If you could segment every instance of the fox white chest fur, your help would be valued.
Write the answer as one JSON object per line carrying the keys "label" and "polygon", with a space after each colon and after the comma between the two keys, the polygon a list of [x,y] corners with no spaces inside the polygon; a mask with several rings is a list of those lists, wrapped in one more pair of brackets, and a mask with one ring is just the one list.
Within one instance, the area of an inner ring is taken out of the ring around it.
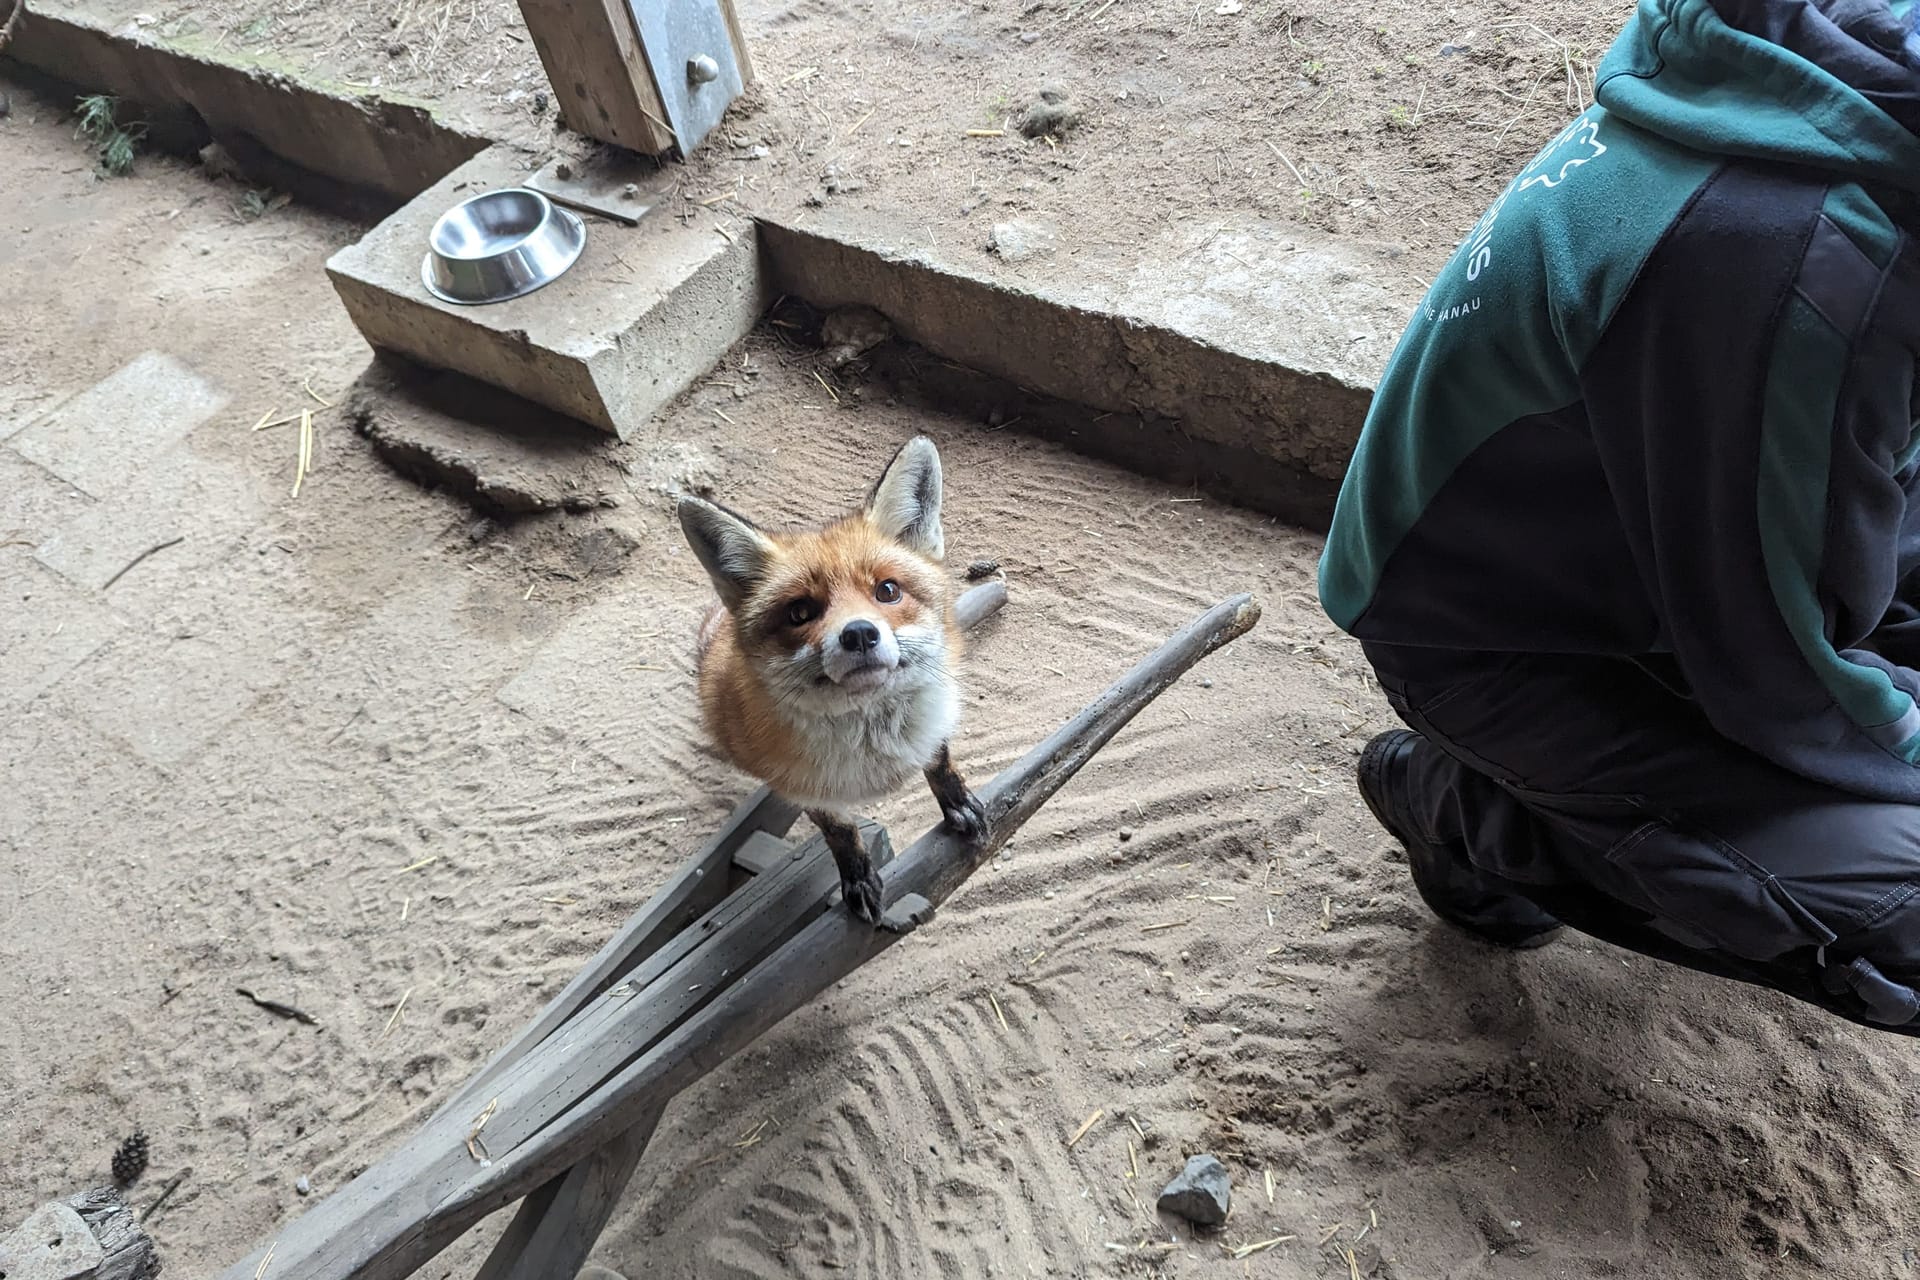
{"label": "fox white chest fur", "polygon": [[841,869],[849,906],[864,919],[878,920],[881,887],[858,840],[852,812],[890,794],[919,772],[936,795],[949,828],[973,841],[985,837],[986,815],[951,763],[948,745],[958,719],[961,695],[953,672],[962,641],[952,615],[952,587],[945,572],[940,461],[933,444],[921,436],[901,448],[858,512],[821,528],[770,535],[727,508],[690,498],[680,502],[681,525],[721,599],[702,632],[698,667],[704,726],[730,761],[807,810],[827,838]]}
{"label": "fox white chest fur", "polygon": [[958,685],[941,670],[881,692],[867,702],[839,714],[819,714],[800,717],[793,727],[804,743],[800,754],[806,779],[796,778],[792,799],[806,808],[824,808],[843,812],[869,805],[898,791],[906,783],[924,773],[953,734],[959,720],[960,702]]}

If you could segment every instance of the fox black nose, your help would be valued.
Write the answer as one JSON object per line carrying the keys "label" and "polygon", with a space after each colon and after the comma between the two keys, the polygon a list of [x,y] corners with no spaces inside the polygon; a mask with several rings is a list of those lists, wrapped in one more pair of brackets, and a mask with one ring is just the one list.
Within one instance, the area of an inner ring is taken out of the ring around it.
{"label": "fox black nose", "polygon": [[846,624],[840,634],[840,642],[844,650],[857,653],[870,652],[878,646],[881,640],[879,629],[873,622],[865,620],[855,620]]}

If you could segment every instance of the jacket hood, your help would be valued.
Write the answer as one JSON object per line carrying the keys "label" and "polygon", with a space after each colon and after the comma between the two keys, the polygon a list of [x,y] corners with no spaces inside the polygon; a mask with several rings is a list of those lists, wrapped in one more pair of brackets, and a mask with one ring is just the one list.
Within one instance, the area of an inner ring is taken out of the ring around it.
{"label": "jacket hood", "polygon": [[1914,0],[1689,0],[1639,0],[1636,12],[1597,69],[1595,98],[1608,112],[1681,145],[1711,154],[1769,160],[1834,172],[1859,182],[1920,192],[1920,37]]}

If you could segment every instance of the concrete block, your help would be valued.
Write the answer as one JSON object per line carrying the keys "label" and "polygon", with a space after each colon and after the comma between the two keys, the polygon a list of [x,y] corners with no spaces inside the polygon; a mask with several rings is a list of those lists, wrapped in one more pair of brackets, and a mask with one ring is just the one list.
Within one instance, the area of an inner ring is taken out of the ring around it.
{"label": "concrete block", "polygon": [[[287,76],[284,60],[267,50],[250,53],[214,30],[170,37],[130,19],[131,10],[112,20],[83,14],[75,5],[40,6],[20,26],[5,58],[71,86],[115,94],[140,106],[154,142],[175,148],[198,147],[210,135],[238,154],[255,152],[279,159],[278,172],[262,171],[277,186],[342,204],[340,188],[377,193],[384,204],[409,198],[487,145],[481,126],[388,93],[367,94]],[[323,180],[303,182],[299,170]]]}
{"label": "concrete block", "polygon": [[140,467],[188,434],[227,404],[225,394],[171,356],[150,350],[114,374],[68,400],[13,437],[10,446],[24,456],[97,498],[106,496],[129,481]]}
{"label": "concrete block", "polygon": [[434,368],[458,371],[624,439],[631,438],[655,412],[707,373],[754,324],[766,306],[753,233],[744,228],[726,239],[709,225],[685,224],[663,213],[649,216],[637,227],[588,217],[586,250],[567,274],[531,295],[482,307],[446,304],[432,297],[421,283],[421,266],[431,226],[448,207],[483,191],[525,182],[531,169],[517,153],[497,147],[477,155],[329,261],[327,270],[349,314],[369,343]]}
{"label": "concrete block", "polygon": [[[268,514],[247,476],[232,466],[196,455],[182,443],[137,469],[103,499],[60,526],[40,542],[35,558],[79,586],[101,591],[122,572],[140,572],[135,562],[148,553],[166,557],[165,566],[175,572],[184,564],[207,565],[220,558],[235,539]],[[153,550],[177,539],[178,544]]]}
{"label": "concrete block", "polygon": [[0,551],[0,666],[6,677],[0,681],[0,711],[13,712],[40,697],[122,631],[121,621],[104,603],[72,586],[26,556]]}
{"label": "concrete block", "polygon": [[[1319,239],[1292,227],[1178,228],[1194,244],[1168,239],[1126,254],[1087,240],[991,273],[908,239],[897,224],[862,211],[813,211],[804,226],[763,218],[759,232],[771,289],[825,309],[862,304],[883,312],[906,340],[1011,386],[1114,416],[1082,424],[1067,442],[1076,449],[1157,474],[1175,457],[1202,483],[1232,500],[1309,525],[1323,525],[1370,402],[1374,382],[1415,301],[1392,278],[1393,247]],[[1167,430],[1142,429],[1143,416],[1172,424]]]}

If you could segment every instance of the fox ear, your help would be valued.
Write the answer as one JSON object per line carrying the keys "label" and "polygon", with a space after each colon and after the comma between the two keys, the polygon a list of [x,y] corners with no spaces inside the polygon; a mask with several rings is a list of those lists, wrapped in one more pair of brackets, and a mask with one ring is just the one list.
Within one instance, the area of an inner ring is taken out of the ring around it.
{"label": "fox ear", "polygon": [[934,443],[925,436],[917,436],[901,447],[869,495],[863,511],[885,536],[935,560],[944,560],[944,538],[941,520],[943,485],[940,459]]}
{"label": "fox ear", "polygon": [[723,507],[697,498],[682,497],[677,504],[677,514],[688,542],[708,574],[725,607],[732,612],[765,574],[775,552],[772,542],[749,521]]}

